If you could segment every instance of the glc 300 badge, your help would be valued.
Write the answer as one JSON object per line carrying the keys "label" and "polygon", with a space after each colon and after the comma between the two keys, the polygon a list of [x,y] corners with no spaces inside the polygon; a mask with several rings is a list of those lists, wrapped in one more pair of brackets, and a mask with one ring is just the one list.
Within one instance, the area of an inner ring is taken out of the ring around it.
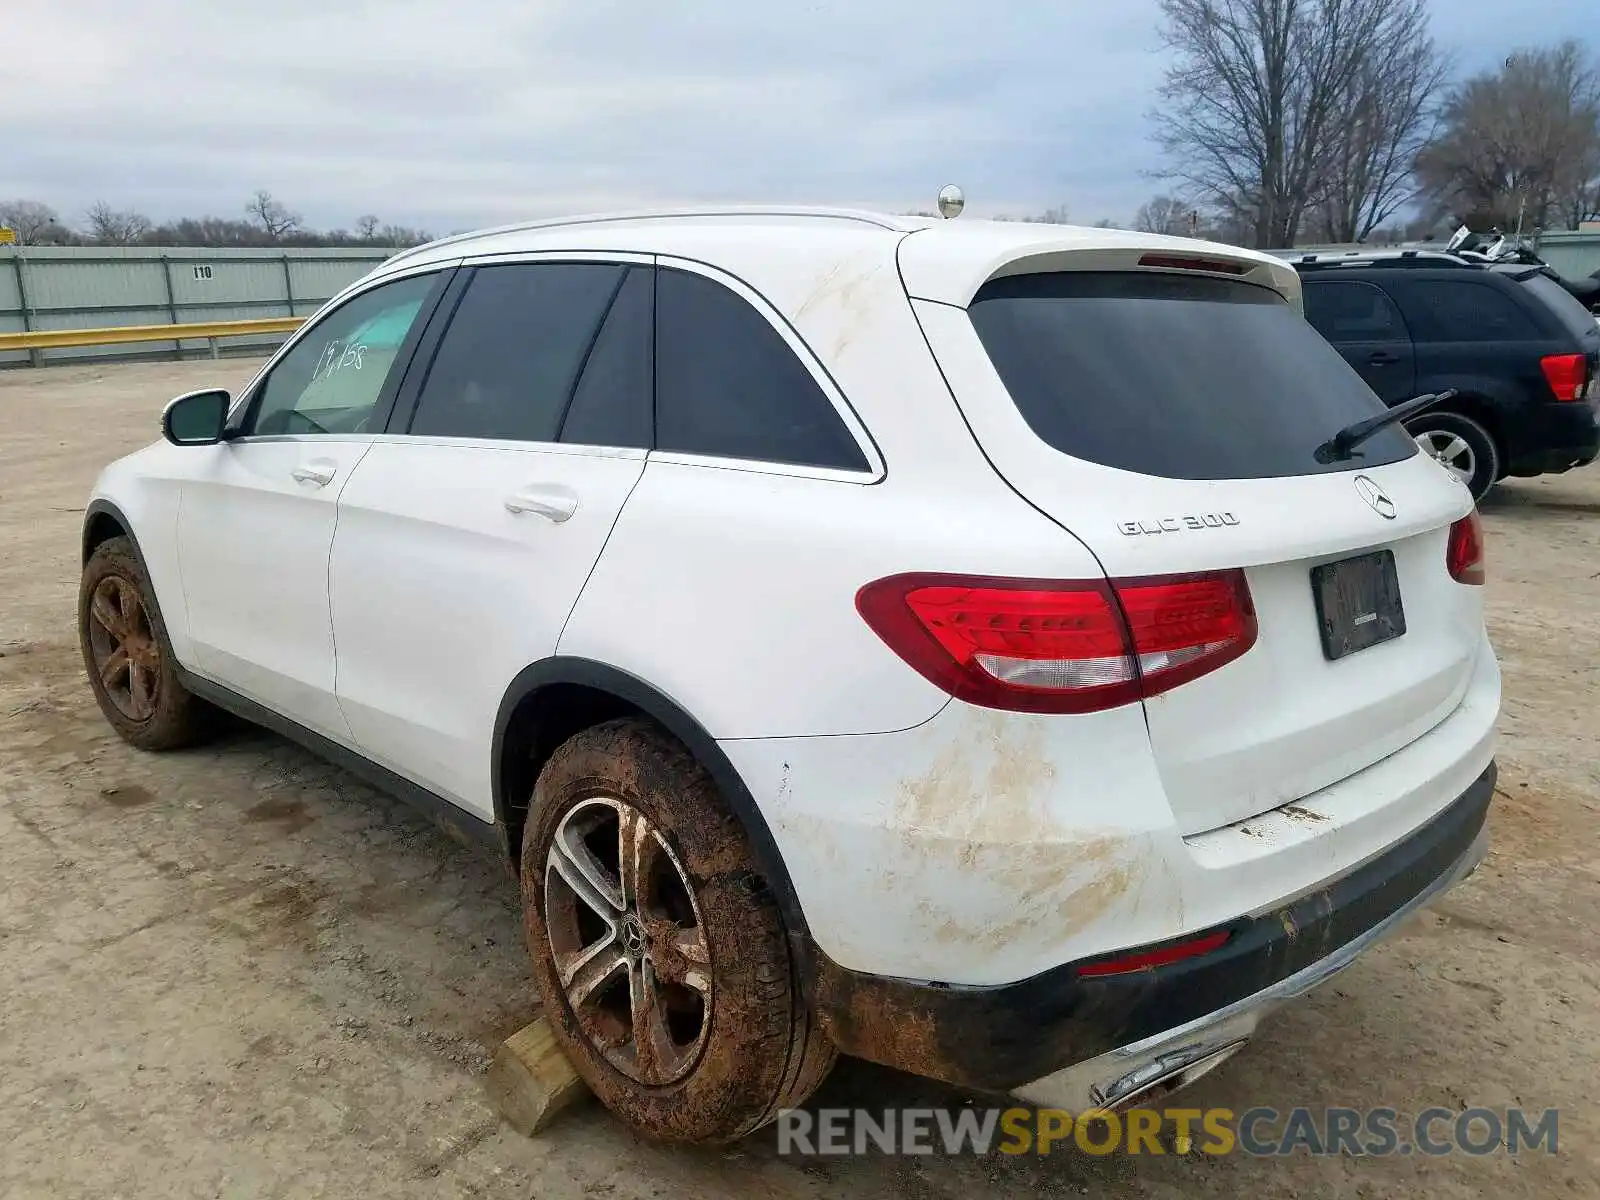
{"label": "glc 300 badge", "polygon": [[1136,536],[1169,533],[1240,525],[1240,521],[1231,511],[1164,517],[1155,519],[1122,521],[1116,527],[1124,536]]}

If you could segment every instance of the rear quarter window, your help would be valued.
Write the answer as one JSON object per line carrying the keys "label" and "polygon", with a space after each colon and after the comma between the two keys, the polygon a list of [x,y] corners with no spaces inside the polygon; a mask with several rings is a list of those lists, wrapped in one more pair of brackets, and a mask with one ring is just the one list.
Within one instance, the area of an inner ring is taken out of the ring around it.
{"label": "rear quarter window", "polygon": [[1401,460],[1417,452],[1408,435],[1390,428],[1363,443],[1349,461],[1318,463],[1314,451],[1342,427],[1383,411],[1383,405],[1347,362],[1275,291],[1239,281],[1173,274],[1064,272],[1007,277],[984,285],[968,309],[976,331],[1019,411],[1037,436],[1066,455],[1139,473],[1175,479],[1270,478],[1363,468]]}
{"label": "rear quarter window", "polygon": [[735,293],[714,280],[679,270],[659,269],[656,275],[656,448],[712,457],[859,471],[871,469],[863,453],[815,379],[764,316]]}
{"label": "rear quarter window", "polygon": [[1536,297],[1538,301],[1551,311],[1564,328],[1588,348],[1600,344],[1600,329],[1593,314],[1576,298],[1557,282],[1544,274],[1533,274],[1521,280],[1521,285]]}
{"label": "rear quarter window", "polygon": [[1538,341],[1542,335],[1534,319],[1510,296],[1491,284],[1472,280],[1413,280],[1404,281],[1401,298],[1416,341],[1436,343]]}

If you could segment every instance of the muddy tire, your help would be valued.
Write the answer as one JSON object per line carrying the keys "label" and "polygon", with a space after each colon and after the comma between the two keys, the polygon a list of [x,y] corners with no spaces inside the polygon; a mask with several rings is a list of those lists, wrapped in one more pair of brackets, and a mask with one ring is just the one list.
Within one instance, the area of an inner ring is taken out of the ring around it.
{"label": "muddy tire", "polygon": [[609,1108],[646,1135],[683,1143],[723,1144],[744,1136],[810,1095],[830,1070],[836,1054],[802,999],[780,909],[754,864],[745,836],[709,775],[681,744],[648,722],[630,719],[605,723],[574,736],[557,750],[539,775],[522,843],[521,876],[526,935],[546,1016],[576,1070]]}
{"label": "muddy tire", "polygon": [[168,750],[192,744],[212,732],[216,712],[188,692],[179,681],[166,631],[150,582],[129,538],[117,536],[98,546],[85,566],[81,580],[78,617],[81,650],[91,686],[105,718],[125,741],[143,750]]}

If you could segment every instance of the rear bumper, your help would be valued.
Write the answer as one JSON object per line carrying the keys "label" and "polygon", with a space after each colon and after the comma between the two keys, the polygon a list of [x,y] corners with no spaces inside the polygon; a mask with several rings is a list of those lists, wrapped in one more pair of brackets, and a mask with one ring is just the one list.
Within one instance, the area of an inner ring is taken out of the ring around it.
{"label": "rear bumper", "polygon": [[1221,1060],[1272,1009],[1336,974],[1422,906],[1474,869],[1486,849],[1486,818],[1497,772],[1492,762],[1453,804],[1409,836],[1351,872],[1287,903],[1226,924],[1231,936],[1222,948],[1194,959],[1121,975],[1084,977],[1074,962],[1007,986],[969,987],[930,984],[851,972],[821,958],[816,998],[829,1034],[844,1052],[979,1090],[1014,1092],[1036,1102],[1077,1109],[1123,1102],[1142,1094],[1152,1079],[1190,1075]]}
{"label": "rear bumper", "polygon": [[1408,918],[1476,869],[1488,849],[1488,830],[1480,825],[1478,834],[1452,865],[1402,906],[1331,953],[1252,994],[1189,1021],[1036,1080],[1015,1091],[1033,1103],[1076,1110],[1131,1107],[1160,1087],[1185,1084],[1224,1060],[1250,1037],[1263,1019],[1285,1003],[1312,990],[1354,963],[1363,953],[1403,925]]}
{"label": "rear bumper", "polygon": [[1520,445],[1509,455],[1507,474],[1524,477],[1560,472],[1592,462],[1600,455],[1600,427],[1593,402],[1539,404],[1528,413]]}

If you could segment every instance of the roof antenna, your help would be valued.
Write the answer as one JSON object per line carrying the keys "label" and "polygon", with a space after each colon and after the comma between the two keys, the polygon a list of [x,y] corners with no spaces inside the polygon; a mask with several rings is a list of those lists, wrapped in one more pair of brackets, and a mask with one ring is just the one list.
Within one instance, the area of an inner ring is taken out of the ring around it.
{"label": "roof antenna", "polygon": [[939,213],[944,219],[952,219],[960,215],[964,208],[965,204],[964,194],[958,186],[952,184],[942,187],[938,194],[937,201]]}

